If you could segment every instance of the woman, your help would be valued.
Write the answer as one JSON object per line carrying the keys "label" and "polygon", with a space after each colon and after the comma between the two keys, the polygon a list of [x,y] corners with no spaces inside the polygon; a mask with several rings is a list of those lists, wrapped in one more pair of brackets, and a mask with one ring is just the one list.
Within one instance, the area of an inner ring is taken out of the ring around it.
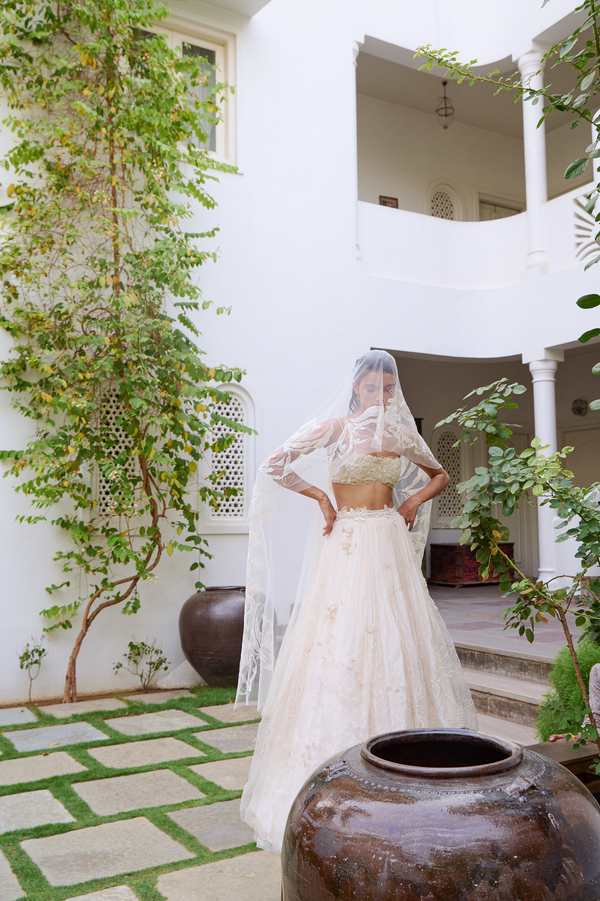
{"label": "woman", "polygon": [[[451,639],[430,597],[419,566],[428,524],[428,503],[448,485],[448,478],[418,433],[400,389],[394,358],[384,351],[372,351],[357,360],[351,378],[320,408],[319,412],[261,465],[252,502],[245,628],[237,701],[250,697],[256,675],[260,673],[258,700],[263,715],[249,778],[241,803],[242,817],[254,828],[257,845],[279,851],[292,800],[313,771],[332,755],[375,734],[397,729],[444,726],[477,729],[476,714]],[[277,562],[286,560],[286,523],[276,519],[284,487],[316,501],[320,522],[311,533],[290,622],[275,666],[277,603],[287,594]]]}

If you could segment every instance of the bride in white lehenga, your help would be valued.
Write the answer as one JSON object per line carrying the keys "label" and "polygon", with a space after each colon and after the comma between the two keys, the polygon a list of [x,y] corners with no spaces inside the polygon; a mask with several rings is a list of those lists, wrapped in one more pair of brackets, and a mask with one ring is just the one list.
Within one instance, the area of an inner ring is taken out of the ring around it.
{"label": "bride in white lehenga", "polygon": [[[393,730],[432,727],[477,728],[476,715],[454,646],[423,580],[420,563],[428,527],[430,500],[444,489],[449,479],[418,433],[413,418],[403,398],[393,357],[384,351],[372,351],[357,360],[352,375],[306,424],[260,466],[252,502],[244,641],[237,703],[257,697],[262,718],[249,778],[241,802],[242,818],[253,827],[258,847],[280,851],[287,816],[295,796],[311,773],[331,756],[373,735]],[[319,521],[312,525],[291,619],[276,661],[276,627],[288,603],[277,566],[286,567],[286,524],[276,519],[283,487],[317,500]]]}

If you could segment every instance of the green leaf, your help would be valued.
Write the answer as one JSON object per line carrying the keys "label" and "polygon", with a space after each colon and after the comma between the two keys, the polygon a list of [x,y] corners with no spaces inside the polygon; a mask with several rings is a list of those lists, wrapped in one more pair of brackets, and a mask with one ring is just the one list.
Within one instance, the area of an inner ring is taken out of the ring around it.
{"label": "green leaf", "polygon": [[589,164],[589,159],[586,157],[582,157],[572,162],[565,171],[564,176],[565,179],[572,179],[577,177],[583,173],[587,168]]}
{"label": "green leaf", "polygon": [[579,307],[583,309],[590,309],[600,305],[600,295],[596,294],[587,294],[579,298],[576,302]]}
{"label": "green leaf", "polygon": [[580,88],[583,91],[587,90],[593,82],[596,77],[597,73],[595,69],[586,75],[581,83]]}
{"label": "green leaf", "polygon": [[544,494],[544,486],[540,484],[535,484],[531,489],[533,494],[538,497]]}
{"label": "green leaf", "polygon": [[585,332],[584,334],[579,337],[579,343],[587,343],[592,338],[597,337],[600,333],[600,328],[595,328]]}

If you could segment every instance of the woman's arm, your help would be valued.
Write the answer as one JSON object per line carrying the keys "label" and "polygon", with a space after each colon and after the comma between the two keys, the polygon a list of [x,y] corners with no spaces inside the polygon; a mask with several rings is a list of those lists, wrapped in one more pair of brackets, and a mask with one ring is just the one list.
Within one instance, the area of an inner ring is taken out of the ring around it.
{"label": "woman's arm", "polygon": [[403,517],[410,532],[413,527],[417,510],[421,504],[439,495],[446,487],[450,480],[446,471],[442,468],[433,468],[420,464],[420,468],[428,475],[430,479],[429,483],[413,495],[406,499],[398,509],[398,513]]}
{"label": "woman's arm", "polygon": [[327,494],[322,490],[306,482],[292,467],[292,463],[300,457],[310,453],[316,449],[326,447],[338,439],[342,428],[340,420],[330,420],[303,434],[297,434],[287,441],[264,461],[260,469],[272,478],[277,484],[317,501],[325,519],[323,535],[329,534],[336,516],[336,512]]}
{"label": "woman's arm", "polygon": [[325,525],[323,529],[323,536],[327,535],[331,532],[336,516],[336,511],[331,502],[327,494],[314,486],[308,486],[307,488],[299,492],[301,494],[317,501],[323,514],[325,521]]}

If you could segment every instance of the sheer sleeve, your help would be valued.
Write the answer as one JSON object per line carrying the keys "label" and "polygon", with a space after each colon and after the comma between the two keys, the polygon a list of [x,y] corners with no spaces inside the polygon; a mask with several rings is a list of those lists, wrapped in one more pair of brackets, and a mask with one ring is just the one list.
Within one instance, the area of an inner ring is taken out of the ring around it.
{"label": "sheer sleeve", "polygon": [[341,430],[341,424],[339,420],[330,420],[315,427],[305,429],[295,434],[273,453],[264,460],[260,467],[259,471],[269,476],[276,484],[297,492],[301,492],[311,486],[302,477],[297,470],[301,467],[292,465],[299,459],[317,450],[326,448],[338,440]]}
{"label": "sheer sleeve", "polygon": [[442,468],[440,463],[436,460],[427,444],[416,430],[410,430],[406,428],[396,430],[395,445],[391,450],[395,453],[406,458],[417,466],[437,470]]}

